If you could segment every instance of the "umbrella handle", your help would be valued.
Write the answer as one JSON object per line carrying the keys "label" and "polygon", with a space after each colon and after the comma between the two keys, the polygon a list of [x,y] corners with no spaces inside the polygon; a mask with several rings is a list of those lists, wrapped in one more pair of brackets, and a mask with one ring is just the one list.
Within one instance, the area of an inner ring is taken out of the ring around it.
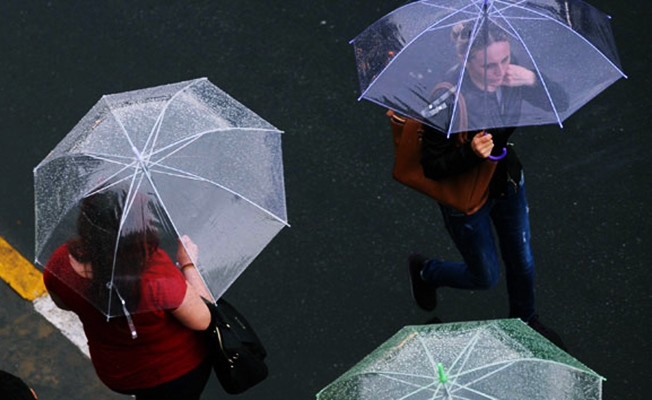
{"label": "umbrella handle", "polygon": [[502,159],[506,156],[507,152],[507,149],[505,148],[502,149],[502,154],[501,154],[497,156],[489,155],[488,157],[489,159],[494,161],[498,161]]}
{"label": "umbrella handle", "polygon": [[[489,159],[493,161],[498,161],[502,159],[506,156],[507,152],[507,149],[504,147],[502,150],[502,154],[501,154],[497,156],[489,155],[488,158]],[[489,132],[484,131],[483,130],[485,136]]]}
{"label": "umbrella handle", "polygon": [[443,384],[447,383],[448,382],[448,378],[446,374],[445,373],[442,363],[438,363],[437,365],[439,378],[439,382]]}

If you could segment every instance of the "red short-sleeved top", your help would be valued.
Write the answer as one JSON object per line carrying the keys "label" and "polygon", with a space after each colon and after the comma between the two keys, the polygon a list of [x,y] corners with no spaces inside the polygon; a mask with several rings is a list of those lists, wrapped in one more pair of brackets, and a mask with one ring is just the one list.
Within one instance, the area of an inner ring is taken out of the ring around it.
{"label": "red short-sleeved top", "polygon": [[[193,331],[182,325],[170,312],[178,307],[184,299],[187,287],[186,280],[165,252],[159,249],[149,259],[141,280],[141,302],[139,307],[150,310],[152,305],[158,305],[161,311],[137,313],[132,316],[138,337],[133,340],[126,319],[122,317],[107,319],[105,315],[78,294],[89,285],[89,280],[77,274],[70,264],[67,244],[57,249],[48,262],[44,272],[44,281],[48,291],[56,295],[68,308],[79,316],[85,331],[93,364],[99,378],[110,388],[122,391],[152,387],[172,380],[189,372],[200,364],[208,354],[205,340],[201,332]],[[75,283],[75,291],[64,281]]]}

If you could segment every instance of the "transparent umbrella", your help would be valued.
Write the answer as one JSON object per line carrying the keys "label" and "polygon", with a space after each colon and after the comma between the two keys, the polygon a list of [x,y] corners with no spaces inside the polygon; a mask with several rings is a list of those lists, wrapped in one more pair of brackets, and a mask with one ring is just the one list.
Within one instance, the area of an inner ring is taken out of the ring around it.
{"label": "transparent umbrella", "polygon": [[523,400],[550,399],[601,399],[603,378],[556,346],[518,319],[500,320],[454,323],[405,327],[347,372],[316,395],[319,400],[354,399],[384,400],[453,399],[519,399]]}
{"label": "transparent umbrella", "polygon": [[[411,2],[396,9],[372,24],[351,41],[354,47],[361,97],[450,134],[462,130],[457,110],[460,97],[464,97],[469,110],[468,129],[474,131],[493,128],[548,124],[559,124],[617,80],[623,76],[608,16],[581,0],[422,0]],[[493,60],[491,50],[485,47],[495,42],[506,43],[510,49],[504,56]],[[438,84],[451,83],[452,89],[440,90]],[[484,53],[476,51],[484,47]]]}
{"label": "transparent umbrella", "polygon": [[[172,258],[176,253],[178,239],[186,234],[197,244],[199,251],[194,262],[203,280],[215,299],[219,298],[272,239],[287,223],[281,144],[281,132],[204,78],[134,91],[104,96],[34,170],[36,218],[36,264],[42,267],[59,246],[77,236],[79,227],[87,220],[93,225],[102,213],[116,213],[120,222],[113,233],[109,227],[97,227],[96,232],[108,232],[108,240],[118,253],[124,240],[154,227],[160,247]],[[126,309],[115,305],[115,301],[96,301],[108,297],[91,295],[69,282],[71,286],[109,317],[127,314]],[[120,289],[118,283],[132,279],[124,269],[115,269],[117,260],[113,260],[113,270],[102,284],[112,296],[112,288]],[[93,213],[80,213],[82,205],[98,193],[118,200],[106,204]],[[135,306],[127,291],[123,290],[122,296],[129,310],[149,311]]]}

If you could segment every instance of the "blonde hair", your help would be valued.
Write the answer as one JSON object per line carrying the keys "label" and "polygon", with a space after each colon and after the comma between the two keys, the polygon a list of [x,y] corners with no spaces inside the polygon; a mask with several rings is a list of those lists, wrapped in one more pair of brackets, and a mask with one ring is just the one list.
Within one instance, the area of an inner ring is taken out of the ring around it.
{"label": "blonde hair", "polygon": [[[475,37],[473,41],[470,45],[469,53],[470,57],[477,51],[486,47],[496,42],[508,41],[508,35],[504,30],[494,23],[484,20],[479,26]],[[451,38],[459,55],[465,55],[469,47],[469,42],[471,38],[475,21],[468,21],[470,22],[460,23],[454,26],[451,31]]]}

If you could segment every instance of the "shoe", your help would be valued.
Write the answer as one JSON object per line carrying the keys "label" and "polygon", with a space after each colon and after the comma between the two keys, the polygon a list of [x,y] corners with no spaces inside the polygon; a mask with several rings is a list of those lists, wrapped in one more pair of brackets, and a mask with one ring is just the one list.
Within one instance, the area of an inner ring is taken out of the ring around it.
{"label": "shoe", "polygon": [[437,299],[436,286],[423,280],[420,273],[428,259],[419,253],[413,253],[408,257],[409,265],[409,273],[412,295],[418,306],[422,309],[427,311],[431,311],[435,309],[437,305]]}
{"label": "shoe", "polygon": [[549,328],[544,325],[540,322],[538,314],[535,314],[527,323],[530,327],[543,336],[558,347],[567,352],[567,349],[562,339],[556,332]]}

